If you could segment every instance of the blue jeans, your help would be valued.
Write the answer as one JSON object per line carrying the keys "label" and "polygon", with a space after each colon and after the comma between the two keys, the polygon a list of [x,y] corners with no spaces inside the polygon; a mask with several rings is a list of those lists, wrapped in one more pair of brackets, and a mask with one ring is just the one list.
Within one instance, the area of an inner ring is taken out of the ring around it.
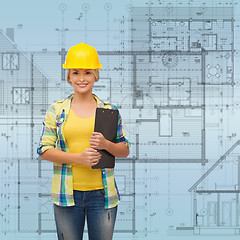
{"label": "blue jeans", "polygon": [[88,234],[90,240],[112,240],[113,234],[117,211],[117,206],[113,208],[109,209],[105,209],[104,204],[105,197],[104,188],[99,190],[89,191],[78,191],[74,190],[74,196],[75,206],[67,207],[61,207],[54,204],[54,211],[57,230],[58,238],[60,240],[83,240],[83,235],[85,220],[85,215],[87,220]]}

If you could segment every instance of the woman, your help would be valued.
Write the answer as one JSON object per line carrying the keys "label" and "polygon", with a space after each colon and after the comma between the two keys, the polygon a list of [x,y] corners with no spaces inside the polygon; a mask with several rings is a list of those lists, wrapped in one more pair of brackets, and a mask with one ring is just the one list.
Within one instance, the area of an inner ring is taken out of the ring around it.
{"label": "woman", "polygon": [[100,133],[94,132],[95,114],[96,108],[118,109],[115,106],[98,98],[92,91],[94,83],[99,80],[99,70],[102,66],[99,61],[98,54],[94,47],[81,43],[70,48],[67,54],[65,63],[63,67],[68,70],[67,75],[67,82],[73,86],[74,93],[65,99],[56,102],[51,105],[46,114],[43,124],[43,131],[38,149],[38,153],[42,159],[54,162],[54,171],[52,184],[51,197],[54,203],[54,211],[58,237],[61,240],[79,240],[83,238],[84,223],[86,216],[89,239],[96,240],[111,240],[112,238],[119,200],[119,196],[112,168],[100,169],[92,169],[92,167],[98,163],[101,156],[97,150],[104,149],[116,157],[126,158],[129,154],[129,144],[124,131],[120,114],[118,118],[117,138],[115,143],[109,141]]}

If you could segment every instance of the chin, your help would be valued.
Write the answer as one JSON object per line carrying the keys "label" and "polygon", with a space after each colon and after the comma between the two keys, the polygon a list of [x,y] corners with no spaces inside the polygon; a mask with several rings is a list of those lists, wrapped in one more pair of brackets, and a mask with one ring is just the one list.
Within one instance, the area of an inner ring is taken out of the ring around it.
{"label": "chin", "polygon": [[92,92],[92,89],[74,89],[74,92],[77,93],[83,94],[87,93]]}

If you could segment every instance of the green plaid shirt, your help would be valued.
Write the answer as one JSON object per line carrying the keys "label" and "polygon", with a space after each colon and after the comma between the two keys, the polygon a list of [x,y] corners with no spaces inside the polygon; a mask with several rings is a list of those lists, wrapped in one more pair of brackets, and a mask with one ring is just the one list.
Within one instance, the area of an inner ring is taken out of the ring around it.
{"label": "green plaid shirt", "polygon": [[[65,137],[63,133],[63,127],[68,115],[71,103],[71,99],[73,98],[73,94],[66,98],[66,99],[55,102],[51,105],[46,114],[45,119],[43,123],[43,130],[42,135],[40,139],[40,143],[37,151],[39,155],[43,154],[45,151],[51,148],[56,148],[61,150],[65,152],[69,152],[69,150]],[[54,203],[60,206],[75,206],[73,195],[73,186],[72,165],[68,164],[54,163],[53,179],[52,182],[51,197]],[[116,183],[114,176],[114,170],[111,168],[102,169],[102,179],[105,192],[105,208],[108,209],[116,206],[119,202],[120,198]],[[121,142],[125,143],[128,148],[130,147],[130,144],[126,137],[126,135],[122,125],[122,119],[119,113],[116,143]],[[117,109],[115,106],[98,98],[94,93],[93,96],[96,100],[99,108],[112,109]]]}

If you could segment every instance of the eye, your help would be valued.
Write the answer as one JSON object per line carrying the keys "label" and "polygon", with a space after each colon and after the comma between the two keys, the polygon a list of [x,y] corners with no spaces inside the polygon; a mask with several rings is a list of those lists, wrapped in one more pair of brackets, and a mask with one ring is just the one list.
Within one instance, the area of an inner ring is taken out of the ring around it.
{"label": "eye", "polygon": [[91,71],[87,71],[88,72],[84,73],[88,75],[91,74]]}
{"label": "eye", "polygon": [[79,72],[75,71],[71,74],[77,75],[78,73]]}

